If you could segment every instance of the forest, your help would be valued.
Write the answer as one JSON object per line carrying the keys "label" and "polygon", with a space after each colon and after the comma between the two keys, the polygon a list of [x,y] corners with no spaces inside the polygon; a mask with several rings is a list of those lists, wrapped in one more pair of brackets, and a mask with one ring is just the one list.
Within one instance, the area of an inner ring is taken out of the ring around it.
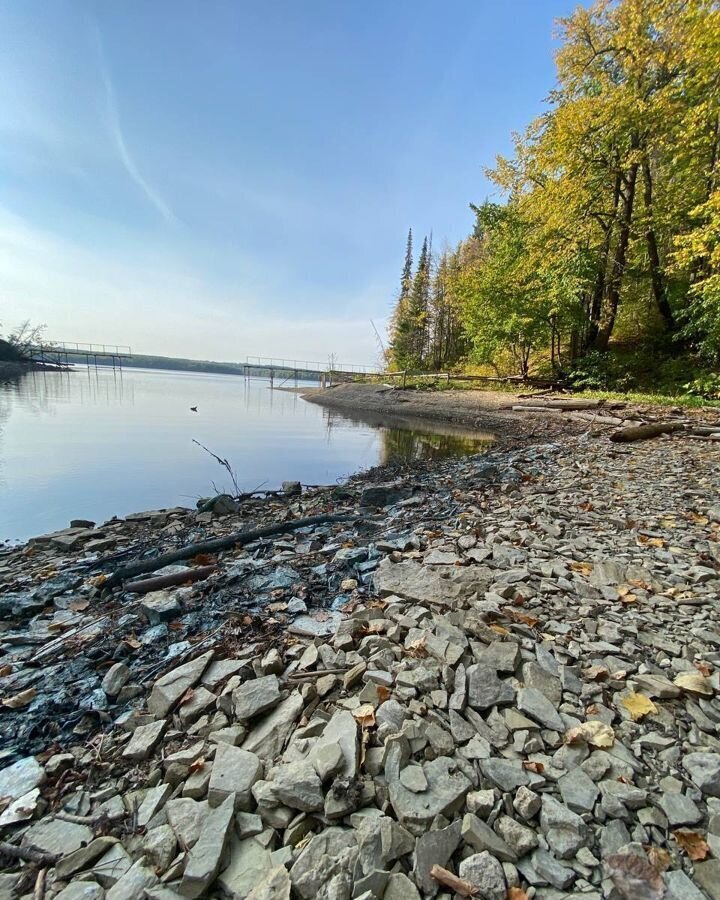
{"label": "forest", "polygon": [[720,396],[720,191],[718,157],[720,149],[720,5],[714,0],[601,0],[559,21],[555,85],[540,116],[513,138],[513,154],[499,157],[486,175],[494,187],[491,201],[470,205],[476,219],[473,232],[456,246],[436,252],[426,237],[417,251],[411,231],[390,329],[389,361],[394,368],[411,371],[462,371],[481,366],[500,374],[551,376],[585,388],[625,388],[684,384],[708,396]]}

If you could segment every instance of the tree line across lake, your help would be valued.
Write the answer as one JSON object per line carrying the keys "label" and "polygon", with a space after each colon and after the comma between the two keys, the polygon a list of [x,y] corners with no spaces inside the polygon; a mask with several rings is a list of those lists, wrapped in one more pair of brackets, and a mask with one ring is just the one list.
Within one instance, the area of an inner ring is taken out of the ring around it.
{"label": "tree line across lake", "polygon": [[488,174],[504,201],[471,206],[476,218],[473,232],[457,246],[435,253],[426,237],[415,260],[412,232],[408,236],[404,268],[391,326],[390,360],[396,368],[418,371],[457,369],[472,363],[490,365],[503,374],[551,373],[587,387],[632,386],[633,380],[704,381],[709,395],[720,391],[720,322],[720,7],[715,0],[602,0],[559,21],[561,42],[556,55],[557,81],[543,114],[514,139],[514,155],[499,158]]}

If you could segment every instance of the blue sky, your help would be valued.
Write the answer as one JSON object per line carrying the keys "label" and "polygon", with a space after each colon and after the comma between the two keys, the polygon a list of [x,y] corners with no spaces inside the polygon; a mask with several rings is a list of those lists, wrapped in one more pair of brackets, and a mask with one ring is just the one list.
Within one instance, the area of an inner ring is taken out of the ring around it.
{"label": "blue sky", "polygon": [[511,147],[510,136],[538,114],[553,83],[554,21],[577,5],[563,0],[435,0],[271,0],[262,4],[235,0],[126,0],[115,4],[78,0],[4,0],[0,12],[0,320],[6,327],[27,318],[47,324],[48,338],[130,344],[136,351],[228,360],[252,354],[323,360],[331,353],[347,362],[373,362],[378,352],[370,321],[384,329],[397,286],[409,226],[418,238],[432,230],[435,247],[462,239],[473,226],[468,204],[493,195],[482,169]]}

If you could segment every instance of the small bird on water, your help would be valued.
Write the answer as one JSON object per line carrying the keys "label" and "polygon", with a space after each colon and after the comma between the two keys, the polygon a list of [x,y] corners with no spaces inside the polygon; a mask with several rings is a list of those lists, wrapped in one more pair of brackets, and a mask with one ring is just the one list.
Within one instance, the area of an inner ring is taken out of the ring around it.
{"label": "small bird on water", "polygon": [[197,406],[192,406],[191,408],[190,406],[190,411],[195,412],[197,412],[198,411]]}

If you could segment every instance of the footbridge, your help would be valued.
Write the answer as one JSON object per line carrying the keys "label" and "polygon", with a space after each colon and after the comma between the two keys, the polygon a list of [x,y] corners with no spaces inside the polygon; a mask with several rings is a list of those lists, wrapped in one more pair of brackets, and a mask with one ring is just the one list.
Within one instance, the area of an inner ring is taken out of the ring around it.
{"label": "footbridge", "polygon": [[[168,368],[174,370],[182,369],[181,363],[185,362],[195,364],[187,368],[192,371],[212,371],[269,379],[272,384],[293,381],[319,381],[322,385],[381,373],[381,368],[372,365],[343,363],[331,354],[326,362],[322,362],[273,357],[247,356],[244,362],[216,363],[208,361],[206,370],[199,368],[203,361],[168,358]],[[35,362],[69,368],[76,364],[92,366],[110,366],[121,369],[123,364],[140,367],[151,360],[153,368],[162,368],[162,357],[149,357],[144,354],[134,354],[130,346],[66,341],[49,341],[28,346],[25,351]]]}

